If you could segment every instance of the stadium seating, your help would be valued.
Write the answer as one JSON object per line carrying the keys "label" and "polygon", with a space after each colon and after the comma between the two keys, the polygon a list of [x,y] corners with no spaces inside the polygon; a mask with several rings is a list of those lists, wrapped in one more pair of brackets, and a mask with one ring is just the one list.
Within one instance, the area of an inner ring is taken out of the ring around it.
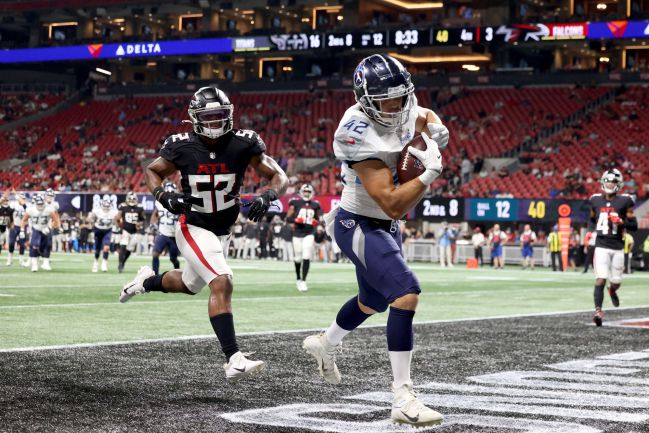
{"label": "stadium seating", "polygon": [[61,102],[65,97],[57,95],[43,95],[39,93],[3,93],[0,97],[0,125],[16,120],[21,119],[32,114],[51,108]]}
{"label": "stadium seating", "polygon": [[[512,174],[495,172],[475,178],[461,186],[460,167],[463,158],[499,156],[514,148],[546,127],[552,126],[611,89],[606,87],[586,89],[565,87],[498,88],[466,88],[460,97],[439,110],[451,132],[451,141],[445,155],[445,173],[432,186],[433,191],[444,195],[487,196],[502,195],[548,197],[553,196],[582,197],[597,189],[597,175],[593,160],[604,155],[647,165],[648,157],[640,148],[633,155],[628,145],[642,137],[647,115],[637,109],[638,120],[633,123],[625,120],[637,104],[643,104],[648,92],[638,88],[627,92],[622,99],[600,109],[590,117],[589,137],[582,137],[577,132],[585,126],[576,125],[556,135],[542,147],[520,156],[524,168]],[[141,164],[155,156],[161,139],[170,133],[191,130],[180,121],[186,118],[186,95],[173,96],[122,98],[114,100],[97,100],[80,104],[16,130],[0,135],[0,144],[9,156],[22,156],[33,160],[17,173],[0,173],[0,181],[5,187],[36,188],[48,186],[77,189],[113,189],[142,191],[146,189]],[[319,194],[335,194],[340,192],[339,168],[334,163],[317,173],[296,173],[293,168],[296,157],[326,157],[332,154],[333,135],[341,115],[355,100],[347,89],[287,92],[234,93],[230,96],[235,106],[235,122],[238,127],[256,129],[266,142],[269,154],[277,158],[290,174],[293,183],[312,182]],[[254,192],[261,180],[251,173],[244,182],[244,192]],[[431,92],[421,88],[416,94],[422,106],[431,106]],[[649,175],[638,170],[633,176],[637,185],[644,185]],[[564,173],[581,180],[567,188]],[[61,149],[52,149],[57,134],[61,136]],[[610,138],[615,144],[611,147],[592,144],[605,142]],[[31,143],[25,143],[24,136],[30,136]]]}

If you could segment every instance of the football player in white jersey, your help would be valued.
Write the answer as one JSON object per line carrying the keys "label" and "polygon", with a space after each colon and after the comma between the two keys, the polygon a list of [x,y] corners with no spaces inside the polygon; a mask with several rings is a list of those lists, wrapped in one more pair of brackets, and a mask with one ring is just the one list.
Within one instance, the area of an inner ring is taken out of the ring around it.
{"label": "football player in white jersey", "polygon": [[109,255],[112,232],[112,228],[118,211],[113,206],[110,198],[105,198],[101,200],[99,208],[94,208],[89,215],[89,222],[93,225],[93,229],[95,240],[95,246],[94,261],[92,271],[94,273],[98,272],[99,266],[99,257],[101,252],[102,257],[101,264],[101,272],[107,272],[107,262]]}
{"label": "football player in white jersey", "polygon": [[[46,206],[52,209],[58,213],[59,209],[59,203],[55,199],[56,194],[52,188],[48,188],[45,192],[44,197]],[[51,253],[53,245],[54,236],[59,234],[59,230],[54,228],[50,225],[50,232],[47,236],[47,243],[45,247],[43,257],[49,257]]]}
{"label": "football player in white jersey", "polygon": [[34,197],[33,202],[33,206],[27,208],[20,225],[20,231],[19,238],[25,239],[25,229],[28,223],[31,222],[32,230],[30,241],[30,249],[31,269],[32,273],[38,271],[38,257],[43,257],[42,270],[51,270],[49,258],[49,251],[47,248],[48,236],[51,230],[50,227],[57,228],[61,227],[58,212],[51,207],[46,206],[45,200],[43,196],[39,194]]}
{"label": "football player in white jersey", "polygon": [[11,266],[13,262],[13,255],[16,243],[19,245],[20,264],[22,266],[29,266],[29,260],[24,259],[25,247],[26,239],[19,236],[21,223],[27,208],[25,195],[22,193],[16,193],[14,190],[15,197],[15,201],[8,204],[13,210],[13,224],[9,234],[8,258],[7,259],[6,266]]}
{"label": "football player in white jersey", "polygon": [[[303,348],[316,358],[320,372],[326,381],[333,384],[340,383],[341,377],[335,362],[335,354],[343,338],[373,314],[390,309],[387,324],[387,344],[393,375],[392,387],[394,394],[391,417],[394,422],[416,426],[424,426],[442,423],[442,415],[424,405],[415,395],[410,377],[410,364],[414,341],[412,324],[420,290],[419,282],[403,257],[399,219],[415,206],[442,170],[441,149],[448,143],[448,131],[434,112],[418,106],[410,75],[399,61],[387,55],[372,55],[362,60],[354,72],[353,82],[357,103],[346,111],[334,136],[334,153],[342,162],[343,189],[340,207],[326,215],[327,230],[345,254],[356,266],[359,293],[342,306],[335,320],[323,334],[306,337]],[[419,132],[427,144],[427,150],[407,149],[426,169],[422,175],[401,185],[395,184],[396,168],[400,151]]]}
{"label": "football player in white jersey", "polygon": [[[157,224],[158,228],[158,233],[155,238],[153,245],[152,256],[152,268],[156,276],[159,274],[160,260],[159,258],[160,254],[167,250],[171,261],[175,269],[180,269],[180,264],[178,258],[179,252],[175,238],[176,229],[179,218],[179,215],[174,214],[166,209],[160,202],[156,201],[154,210],[150,219],[150,225]],[[164,192],[177,193],[177,186],[172,182],[165,182],[163,186]]]}

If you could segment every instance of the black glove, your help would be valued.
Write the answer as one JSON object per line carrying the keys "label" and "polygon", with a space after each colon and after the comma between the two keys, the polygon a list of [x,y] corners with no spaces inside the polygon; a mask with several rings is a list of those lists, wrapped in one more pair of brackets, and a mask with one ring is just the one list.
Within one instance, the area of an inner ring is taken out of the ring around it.
{"label": "black glove", "polygon": [[173,214],[180,215],[189,212],[191,209],[192,203],[184,194],[169,192],[165,192],[162,187],[158,187],[153,192],[154,196],[162,205],[166,209]]}
{"label": "black glove", "polygon": [[262,219],[267,212],[270,206],[271,202],[277,199],[278,197],[276,192],[269,189],[253,201],[250,207],[248,214],[248,218],[254,222],[257,222]]}

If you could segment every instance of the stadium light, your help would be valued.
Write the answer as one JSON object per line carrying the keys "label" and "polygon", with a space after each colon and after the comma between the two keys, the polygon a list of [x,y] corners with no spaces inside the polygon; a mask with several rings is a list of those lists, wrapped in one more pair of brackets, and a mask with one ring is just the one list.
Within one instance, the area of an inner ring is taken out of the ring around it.
{"label": "stadium light", "polygon": [[112,72],[109,71],[98,67],[96,67],[96,71],[100,73],[105,75],[110,76],[112,75]]}
{"label": "stadium light", "polygon": [[428,2],[418,3],[408,2],[400,0],[381,0],[384,2],[394,6],[409,10],[414,10],[437,9],[443,7],[443,2]]}
{"label": "stadium light", "polygon": [[389,53],[389,55],[402,61],[408,63],[422,64],[423,63],[433,63],[456,62],[468,62],[491,61],[491,55],[473,54],[454,55],[420,56],[415,56],[396,53]]}
{"label": "stadium light", "polygon": [[599,58],[599,62],[604,63],[608,63],[610,61],[609,57],[604,57],[604,56]]}
{"label": "stadium light", "polygon": [[607,5],[604,3],[598,3],[596,6],[597,9],[602,11],[607,9]]}
{"label": "stadium light", "polygon": [[291,61],[294,59],[291,57],[268,57],[264,58],[260,58],[258,68],[259,66],[258,76],[260,80],[263,76],[263,63],[267,61]]}
{"label": "stadium light", "polygon": [[342,10],[343,6],[317,6],[312,9],[312,29],[315,30],[316,28],[316,15],[318,11],[325,11],[328,13],[338,13]]}
{"label": "stadium light", "polygon": [[462,68],[467,70],[470,71],[479,71],[480,69],[480,67],[476,65],[470,64],[464,64],[463,63]]}

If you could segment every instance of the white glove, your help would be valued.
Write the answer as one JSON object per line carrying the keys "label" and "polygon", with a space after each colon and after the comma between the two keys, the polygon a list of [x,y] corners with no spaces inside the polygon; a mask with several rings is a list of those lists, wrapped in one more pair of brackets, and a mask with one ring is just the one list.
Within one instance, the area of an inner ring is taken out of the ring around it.
{"label": "white glove", "polygon": [[439,151],[439,147],[435,140],[429,137],[425,134],[421,134],[427,146],[426,150],[420,150],[413,147],[408,147],[408,152],[420,161],[426,170],[419,178],[424,185],[430,185],[441,173],[443,169],[441,153]]}
{"label": "white glove", "polygon": [[449,139],[449,132],[447,128],[443,124],[435,123],[428,123],[427,127],[430,132],[431,137],[437,144],[439,149],[444,149],[447,147]]}
{"label": "white glove", "polygon": [[49,227],[45,227],[42,231],[42,234],[46,236],[49,235],[50,231]]}
{"label": "white glove", "polygon": [[20,231],[19,234],[19,239],[21,239],[21,240],[25,239],[25,233],[24,231]]}

